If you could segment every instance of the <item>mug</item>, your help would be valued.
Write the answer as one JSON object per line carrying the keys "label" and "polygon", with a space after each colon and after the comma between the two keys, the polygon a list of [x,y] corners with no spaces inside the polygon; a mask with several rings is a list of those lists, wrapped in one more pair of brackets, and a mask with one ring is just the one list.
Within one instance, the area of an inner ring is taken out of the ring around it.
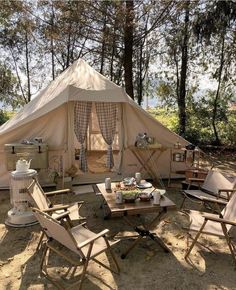
{"label": "mug", "polygon": [[107,190],[111,190],[111,178],[105,178],[105,189]]}
{"label": "mug", "polygon": [[115,194],[115,200],[116,204],[121,204],[123,200],[122,199],[123,195],[122,197],[122,192],[120,191],[116,191]]}
{"label": "mug", "polygon": [[141,173],[137,172],[136,174],[135,172],[135,179],[137,184],[139,184],[141,181]]}
{"label": "mug", "polygon": [[152,193],[153,197],[153,204],[159,204],[160,202],[160,192],[159,191],[155,191]]}

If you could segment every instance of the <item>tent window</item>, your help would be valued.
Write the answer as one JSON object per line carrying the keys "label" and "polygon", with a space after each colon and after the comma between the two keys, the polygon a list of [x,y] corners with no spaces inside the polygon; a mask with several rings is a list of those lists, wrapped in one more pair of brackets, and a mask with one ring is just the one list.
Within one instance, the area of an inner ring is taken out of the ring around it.
{"label": "tent window", "polygon": [[[89,128],[87,138],[87,150],[90,151],[106,151],[107,149],[107,145],[101,133],[101,131],[99,125],[98,118],[96,112],[95,105],[93,104],[91,116],[89,124]],[[112,145],[113,151],[115,151],[119,150],[119,136],[118,132],[119,122],[119,117],[117,117],[116,125],[116,129],[113,143]]]}

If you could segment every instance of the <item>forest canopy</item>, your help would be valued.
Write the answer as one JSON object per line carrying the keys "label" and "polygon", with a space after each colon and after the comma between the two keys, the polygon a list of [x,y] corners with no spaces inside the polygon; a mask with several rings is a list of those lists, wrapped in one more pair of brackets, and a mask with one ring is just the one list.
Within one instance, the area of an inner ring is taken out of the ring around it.
{"label": "forest canopy", "polygon": [[[127,93],[140,105],[144,104],[145,99],[153,99],[158,107],[150,112],[171,129],[196,144],[236,145],[235,80],[236,42],[236,1],[201,0],[197,1],[163,0],[130,0],[124,1],[108,0],[104,1],[86,0],[75,1],[69,0],[45,0],[23,1],[3,0],[1,4],[0,17],[0,100],[3,105],[15,110],[27,103],[47,84],[79,58],[83,58],[94,68],[117,84],[124,87]],[[1,124],[7,119],[1,110]]]}

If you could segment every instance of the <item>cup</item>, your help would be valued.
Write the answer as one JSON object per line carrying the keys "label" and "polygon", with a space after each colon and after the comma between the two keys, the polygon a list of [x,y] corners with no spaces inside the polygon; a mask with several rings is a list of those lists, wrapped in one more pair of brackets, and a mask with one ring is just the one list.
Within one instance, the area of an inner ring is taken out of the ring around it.
{"label": "cup", "polygon": [[140,184],[141,180],[141,173],[137,172],[135,174],[135,179],[137,184]]}
{"label": "cup", "polygon": [[105,178],[105,189],[107,190],[111,190],[111,178]]}
{"label": "cup", "polygon": [[153,204],[159,205],[160,203],[160,195],[159,191],[155,191],[152,193],[153,197]]}
{"label": "cup", "polygon": [[120,191],[116,191],[115,194],[115,203],[117,204],[121,204],[123,201],[122,192]]}

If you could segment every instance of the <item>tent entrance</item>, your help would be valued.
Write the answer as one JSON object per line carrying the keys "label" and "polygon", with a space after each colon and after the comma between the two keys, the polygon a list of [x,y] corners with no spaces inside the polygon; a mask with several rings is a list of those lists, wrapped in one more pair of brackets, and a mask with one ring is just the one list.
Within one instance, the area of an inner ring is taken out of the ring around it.
{"label": "tent entrance", "polygon": [[[95,103],[93,103],[86,137],[86,155],[88,167],[88,173],[97,174],[95,173],[118,172],[120,164],[120,136],[119,132],[120,124],[119,109],[117,105],[116,122],[116,126],[114,138],[112,145],[112,150],[114,162],[114,166],[111,169],[107,167],[108,150],[108,146],[102,134],[99,124]],[[76,149],[75,160],[77,167],[79,167],[79,149]]]}

